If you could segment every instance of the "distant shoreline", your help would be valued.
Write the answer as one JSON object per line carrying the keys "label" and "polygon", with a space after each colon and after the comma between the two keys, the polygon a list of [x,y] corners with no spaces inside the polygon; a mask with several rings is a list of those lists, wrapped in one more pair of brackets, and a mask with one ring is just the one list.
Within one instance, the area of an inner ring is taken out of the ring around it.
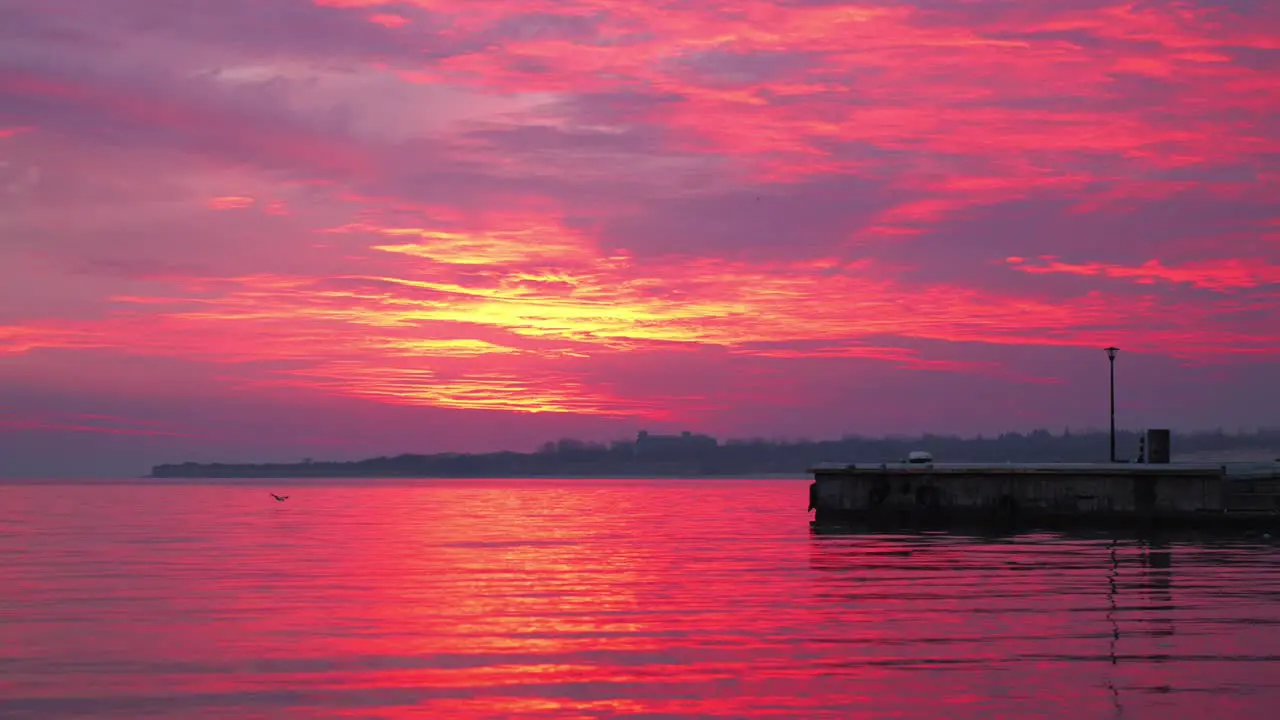
{"label": "distant shoreline", "polygon": [[[927,450],[940,463],[1099,462],[1108,457],[1108,434],[1100,432],[1054,434],[1039,429],[1028,434],[1008,433],[993,437],[966,438],[929,435],[913,438],[877,438],[847,437],[837,440],[809,441],[728,440],[687,432],[676,435],[659,435],[641,431],[634,440],[619,440],[608,444],[566,439],[547,443],[537,452],[518,452],[406,454],[345,461],[305,459],[291,462],[186,462],[155,465],[146,477],[152,479],[372,479],[581,478],[610,479],[791,478],[808,476],[806,470],[823,463],[871,463],[902,462],[912,451]],[[1259,431],[1248,436],[1213,433],[1176,434],[1173,438],[1172,459],[1273,460],[1280,451],[1280,430]],[[1136,432],[1118,431],[1116,458],[1130,460],[1136,458],[1141,440]]]}
{"label": "distant shoreline", "polygon": [[[470,476],[448,475],[337,475],[294,476],[290,475],[196,475],[170,476],[145,475],[134,478],[118,478],[105,480],[167,481],[254,480],[294,481],[302,482],[342,480],[370,480],[383,481],[406,480],[638,480],[683,480],[716,479],[730,480],[811,479],[811,475],[804,472],[789,473],[682,474],[539,474]],[[92,481],[92,477],[83,480]]]}

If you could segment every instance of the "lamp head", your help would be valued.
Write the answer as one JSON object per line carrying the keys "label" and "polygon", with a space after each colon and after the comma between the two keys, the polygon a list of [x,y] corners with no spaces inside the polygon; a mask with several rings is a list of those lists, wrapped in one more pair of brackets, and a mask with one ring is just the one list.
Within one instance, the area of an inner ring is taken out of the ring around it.
{"label": "lamp head", "polygon": [[1113,347],[1108,347],[1104,349],[1109,359],[1114,360],[1116,356],[1119,351],[1119,348]]}

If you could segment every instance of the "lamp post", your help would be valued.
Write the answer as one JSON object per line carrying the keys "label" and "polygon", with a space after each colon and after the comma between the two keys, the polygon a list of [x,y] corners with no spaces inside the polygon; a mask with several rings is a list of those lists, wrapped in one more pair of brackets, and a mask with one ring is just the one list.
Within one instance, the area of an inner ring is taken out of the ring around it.
{"label": "lamp post", "polygon": [[1110,371],[1110,462],[1116,462],[1116,440],[1115,417],[1115,377],[1114,373],[1115,359],[1119,351],[1117,347],[1108,347],[1104,349],[1109,359]]}

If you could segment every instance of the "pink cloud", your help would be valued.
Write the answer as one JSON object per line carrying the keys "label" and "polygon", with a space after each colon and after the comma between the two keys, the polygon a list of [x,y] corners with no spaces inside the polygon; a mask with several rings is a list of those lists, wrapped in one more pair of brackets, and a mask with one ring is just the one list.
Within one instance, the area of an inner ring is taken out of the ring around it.
{"label": "pink cloud", "polygon": [[232,210],[243,209],[251,207],[255,204],[256,200],[250,197],[236,196],[222,196],[211,198],[207,203],[208,208],[216,210]]}
{"label": "pink cloud", "polygon": [[0,432],[30,431],[34,430],[111,435],[126,435],[179,438],[195,437],[191,433],[170,431],[156,427],[156,423],[102,415],[75,413],[62,415],[24,416],[0,411]]}
{"label": "pink cloud", "polygon": [[[494,218],[509,225],[469,232],[384,228],[410,242],[373,248],[409,258],[399,276],[260,276],[179,283],[168,296],[116,298],[119,308],[101,322],[41,324],[9,329],[15,353],[41,348],[98,347],[217,363],[288,363],[287,369],[257,373],[249,385],[285,386],[404,404],[459,408],[497,408],[511,411],[664,417],[681,409],[681,400],[619,396],[598,383],[575,381],[560,368],[618,352],[651,353],[719,348],[763,359],[846,357],[894,364],[904,369],[984,374],[998,370],[995,366],[926,358],[901,348],[868,346],[858,341],[887,337],[959,343],[1092,347],[1102,338],[1123,336],[1126,348],[1186,356],[1276,354],[1275,339],[1222,321],[1245,308],[1221,302],[1162,320],[1159,302],[1151,297],[1130,298],[1122,309],[1097,291],[1049,302],[953,285],[905,286],[890,268],[867,262],[851,264],[835,259],[760,264],[682,257],[640,266],[627,257],[601,254],[591,240],[563,227],[553,218]],[[1130,274],[1118,269],[1051,265],[1045,271],[1198,282],[1208,287],[1252,282],[1245,266],[1171,270],[1153,264]],[[1011,266],[1033,273],[1040,268],[1009,260]]]}

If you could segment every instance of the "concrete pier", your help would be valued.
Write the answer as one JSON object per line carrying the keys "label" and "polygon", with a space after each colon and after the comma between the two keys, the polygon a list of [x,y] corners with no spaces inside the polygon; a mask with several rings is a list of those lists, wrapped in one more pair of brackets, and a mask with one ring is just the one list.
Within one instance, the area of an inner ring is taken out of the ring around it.
{"label": "concrete pier", "polygon": [[1007,523],[1091,524],[1280,525],[1280,464],[1096,463],[996,464],[955,464],[912,462],[883,464],[824,464],[810,470],[816,479],[810,488],[810,507],[818,524],[866,521],[910,524],[947,522],[952,520]]}

